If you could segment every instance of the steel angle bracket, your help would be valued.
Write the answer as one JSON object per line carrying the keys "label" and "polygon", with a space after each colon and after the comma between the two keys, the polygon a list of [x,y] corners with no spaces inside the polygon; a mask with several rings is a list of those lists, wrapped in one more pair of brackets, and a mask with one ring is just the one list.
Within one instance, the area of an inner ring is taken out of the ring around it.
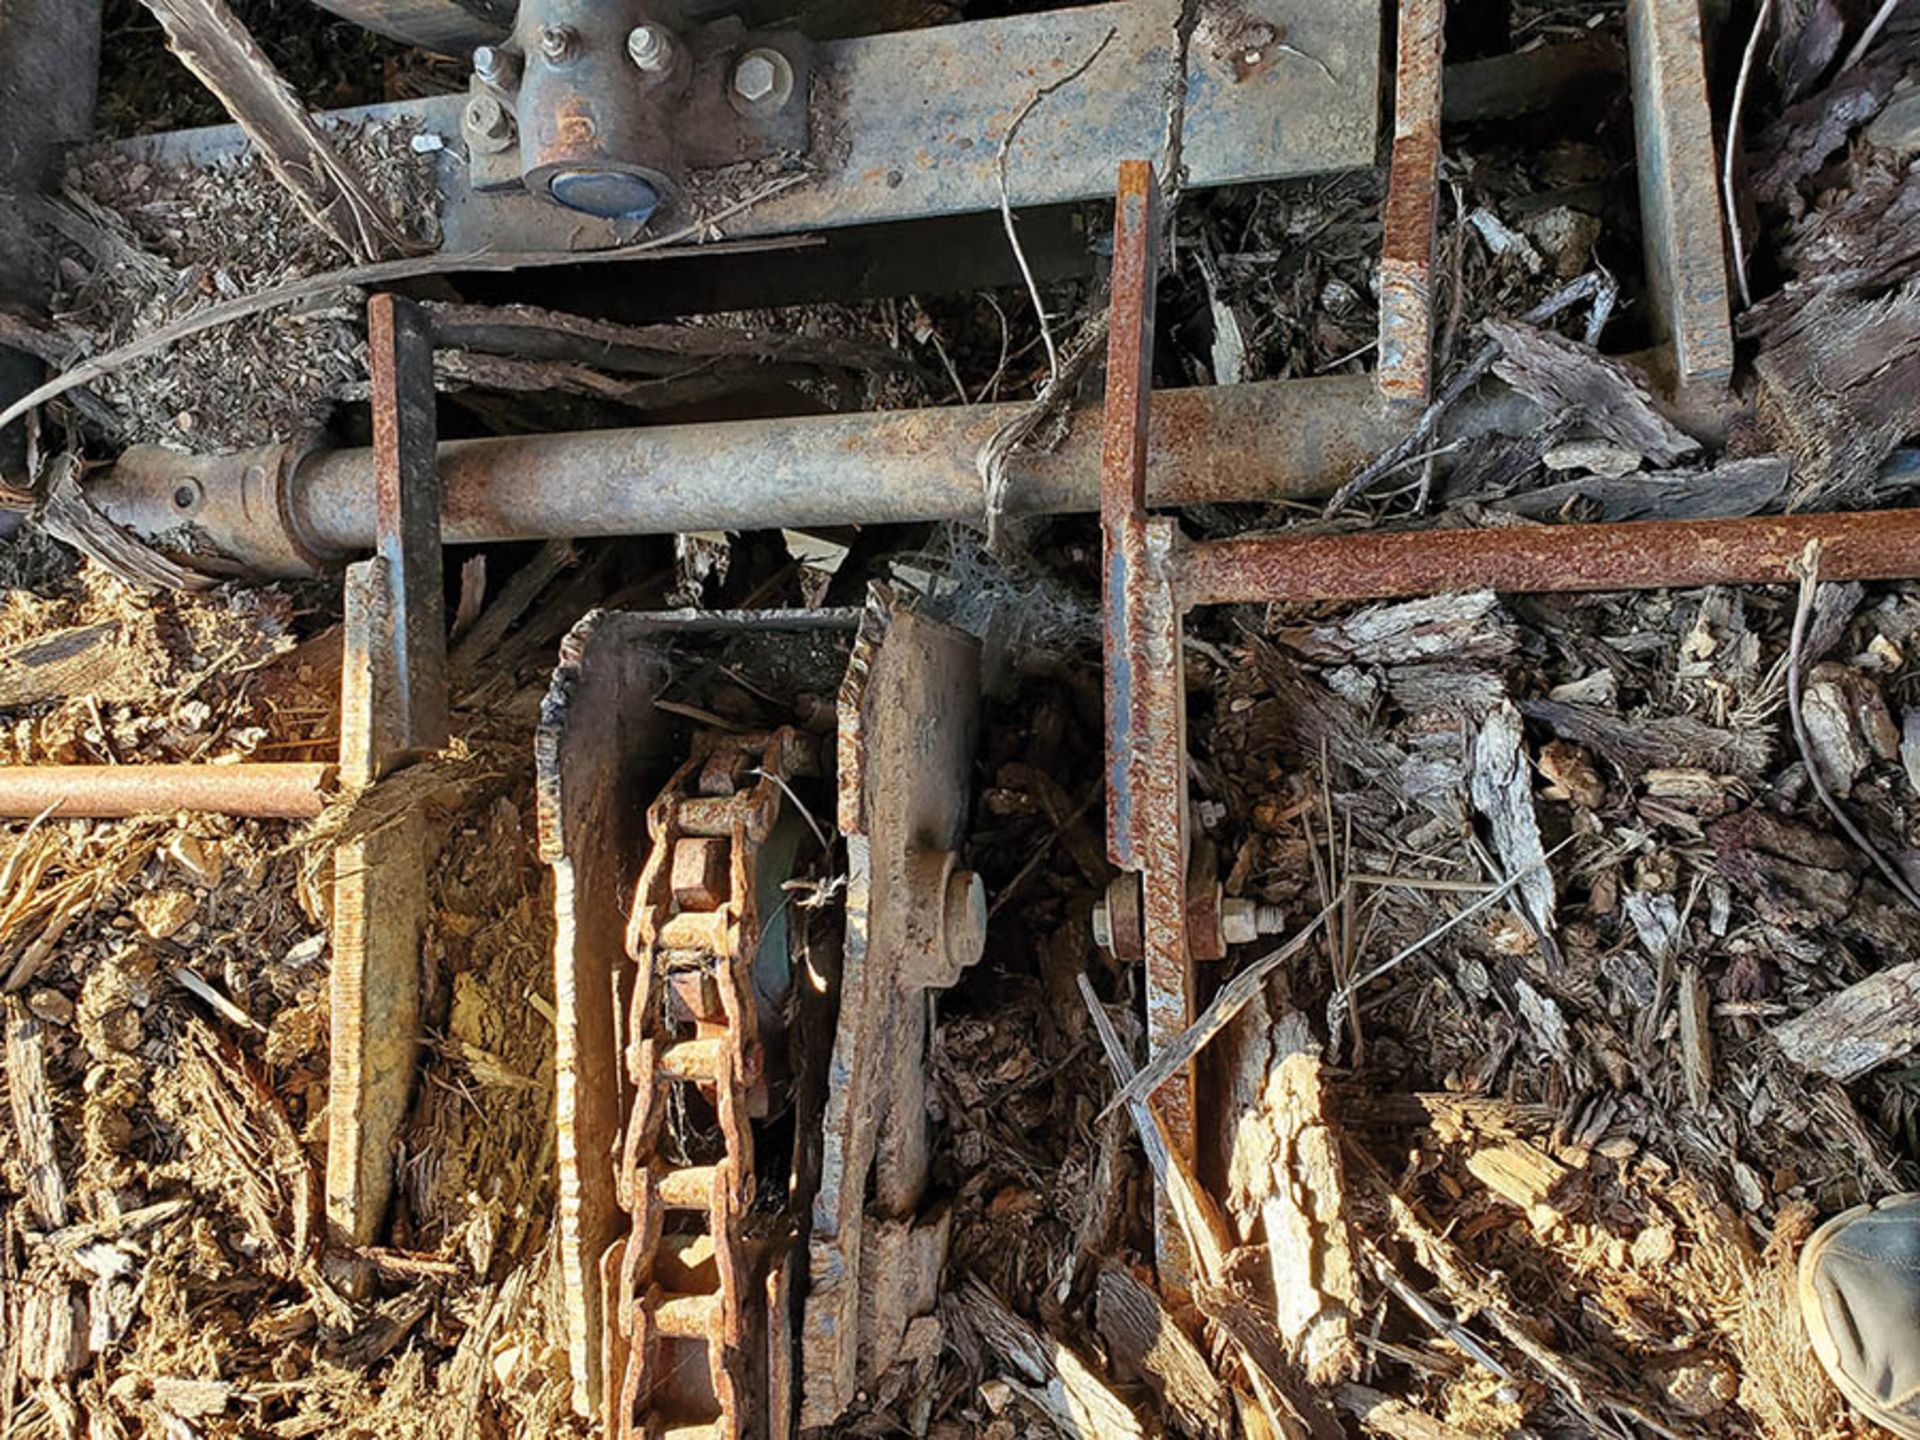
{"label": "steel angle bracket", "polygon": [[[727,218],[729,237],[748,238],[997,209],[999,148],[1018,118],[1006,166],[1012,203],[1021,207],[1105,198],[1119,157],[1157,153],[1164,143],[1166,82],[1173,72],[1175,0],[1119,0],[1113,3],[826,42],[814,47],[809,154],[796,158],[814,177]],[[1207,187],[1366,167],[1374,163],[1379,110],[1380,5],[1357,0],[1249,0],[1207,11],[1191,38],[1182,154],[1191,186]],[[482,192],[470,182],[463,94],[331,112],[332,124],[411,122],[427,137],[438,186],[443,249],[452,252],[592,252],[640,238],[632,222],[591,219],[521,190]],[[247,141],[235,126],[136,137],[122,148],[152,162],[215,161],[243,154]],[[655,232],[691,216],[662,211]]]}

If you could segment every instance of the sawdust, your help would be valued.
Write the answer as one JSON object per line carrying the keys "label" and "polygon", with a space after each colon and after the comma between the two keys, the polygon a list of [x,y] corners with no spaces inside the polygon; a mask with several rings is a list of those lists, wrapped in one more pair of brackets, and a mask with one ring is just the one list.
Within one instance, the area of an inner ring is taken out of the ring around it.
{"label": "sawdust", "polygon": [[[254,154],[219,166],[162,165],[100,146],[74,156],[48,224],[62,242],[53,315],[77,362],[213,303],[337,267],[339,248],[305,218],[292,198]],[[86,407],[82,414],[120,443],[161,443],[200,454],[304,437],[324,425],[334,400],[366,377],[362,296],[345,291],[330,299],[217,328],[95,381],[90,393],[105,405]],[[430,248],[437,241],[431,157],[414,151],[412,123],[392,121],[335,130],[341,156],[406,236]]]}

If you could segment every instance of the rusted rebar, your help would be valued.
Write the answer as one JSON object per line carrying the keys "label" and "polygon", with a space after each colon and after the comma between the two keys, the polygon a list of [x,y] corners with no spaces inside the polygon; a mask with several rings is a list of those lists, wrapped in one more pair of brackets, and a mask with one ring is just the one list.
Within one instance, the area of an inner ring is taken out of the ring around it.
{"label": "rusted rebar", "polygon": [[1821,543],[1823,580],[1920,578],[1920,509],[1728,519],[1561,525],[1236,539],[1192,545],[1182,552],[1179,594],[1183,609],[1234,603],[1281,601],[1352,601],[1408,597],[1475,589],[1520,593],[1599,591],[1787,582],[1790,565],[1813,539]]}
{"label": "rusted rebar", "polygon": [[293,763],[102,765],[17,765],[0,767],[0,818],[36,817],[113,819],[186,811],[265,819],[310,819],[322,813],[337,767],[322,763]]}

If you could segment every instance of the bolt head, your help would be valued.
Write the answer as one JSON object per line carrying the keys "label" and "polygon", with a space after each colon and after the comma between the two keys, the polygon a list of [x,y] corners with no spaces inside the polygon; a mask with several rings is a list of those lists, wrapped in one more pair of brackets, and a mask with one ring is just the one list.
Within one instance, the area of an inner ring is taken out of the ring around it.
{"label": "bolt head", "polygon": [[763,50],[753,50],[742,57],[734,72],[733,85],[736,94],[749,103],[759,104],[773,98],[780,87],[782,59],[771,52]]}
{"label": "bolt head", "polygon": [[642,24],[631,30],[627,38],[627,54],[636,67],[648,73],[657,73],[666,69],[672,61],[672,44],[670,36],[662,27],[652,24]]}
{"label": "bolt head", "polygon": [[539,37],[540,52],[550,63],[559,64],[567,60],[574,52],[577,42],[577,34],[571,27],[560,25],[547,25],[542,28]]}
{"label": "bolt head", "polygon": [[511,86],[517,77],[518,58],[515,53],[498,46],[485,45],[475,48],[472,58],[475,74],[484,83],[498,87]]}

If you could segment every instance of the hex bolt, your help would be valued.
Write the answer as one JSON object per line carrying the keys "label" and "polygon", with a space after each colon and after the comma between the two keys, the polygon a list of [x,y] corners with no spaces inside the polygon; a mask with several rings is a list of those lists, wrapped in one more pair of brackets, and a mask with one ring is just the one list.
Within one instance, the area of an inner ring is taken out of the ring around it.
{"label": "hex bolt", "polygon": [[574,54],[578,40],[577,32],[570,27],[562,25],[546,25],[540,30],[539,41],[541,53],[546,60],[555,65],[563,64]]}
{"label": "hex bolt", "polygon": [[642,24],[632,29],[628,35],[626,45],[628,56],[636,67],[646,73],[660,73],[669,68],[673,59],[673,46],[671,36],[664,28],[653,24]]}
{"label": "hex bolt", "polygon": [[482,45],[474,50],[472,58],[475,76],[483,83],[498,89],[510,89],[518,79],[519,58],[515,52],[498,46]]}
{"label": "hex bolt", "polygon": [[789,62],[777,51],[762,48],[748,51],[738,62],[732,76],[732,89],[741,100],[753,106],[784,104],[792,87],[792,71]]}

